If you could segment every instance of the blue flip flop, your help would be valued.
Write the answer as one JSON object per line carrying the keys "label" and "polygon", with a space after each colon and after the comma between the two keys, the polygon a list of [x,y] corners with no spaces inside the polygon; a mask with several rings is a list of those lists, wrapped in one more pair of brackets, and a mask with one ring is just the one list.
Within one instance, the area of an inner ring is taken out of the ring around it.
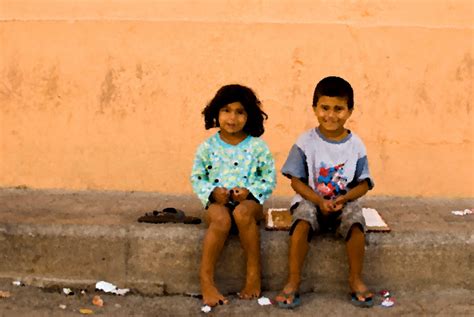
{"label": "blue flip flop", "polygon": [[[353,292],[350,294],[351,298],[351,303],[357,307],[368,308],[372,307],[374,304],[373,295],[370,291],[366,291],[364,292]],[[362,298],[362,299],[359,298],[363,297]]]}
{"label": "blue flip flop", "polygon": [[[278,305],[280,308],[291,309],[295,308],[301,304],[301,299],[299,294],[295,292],[285,293],[282,292],[282,293],[278,295],[284,297],[285,299],[283,302],[279,301],[275,301],[279,304]],[[293,299],[289,304],[288,301],[290,299],[293,298]]]}

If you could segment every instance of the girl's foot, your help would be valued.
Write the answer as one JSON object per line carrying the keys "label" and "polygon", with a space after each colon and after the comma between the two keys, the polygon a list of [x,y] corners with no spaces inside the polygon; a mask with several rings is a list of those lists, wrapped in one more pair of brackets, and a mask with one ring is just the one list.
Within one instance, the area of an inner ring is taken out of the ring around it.
{"label": "girl's foot", "polygon": [[240,293],[238,293],[240,299],[247,299],[247,300],[259,298],[261,294],[261,289],[260,276],[255,276],[255,278],[248,278],[245,286]]}
{"label": "girl's foot", "polygon": [[208,306],[213,307],[217,305],[228,304],[228,299],[223,296],[217,289],[214,285],[208,284],[210,285],[202,285],[201,288],[202,288],[203,304]]}

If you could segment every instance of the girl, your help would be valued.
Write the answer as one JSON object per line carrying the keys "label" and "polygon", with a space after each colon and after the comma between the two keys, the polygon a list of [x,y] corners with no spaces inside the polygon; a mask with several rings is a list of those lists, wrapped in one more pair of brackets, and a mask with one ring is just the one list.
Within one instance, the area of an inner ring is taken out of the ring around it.
{"label": "girl", "polygon": [[270,195],[276,183],[273,158],[265,142],[259,138],[264,132],[263,121],[269,117],[260,109],[260,103],[252,89],[237,84],[223,86],[203,111],[206,129],[219,128],[218,132],[203,142],[197,149],[191,176],[193,189],[207,210],[206,221],[209,226],[204,239],[200,272],[200,281],[204,304],[212,306],[229,302],[218,290],[214,283],[214,269],[229,232],[238,233],[247,261],[246,283],[239,295],[242,299],[259,298],[261,290],[261,275],[259,229],[256,223],[264,217],[262,205]]}

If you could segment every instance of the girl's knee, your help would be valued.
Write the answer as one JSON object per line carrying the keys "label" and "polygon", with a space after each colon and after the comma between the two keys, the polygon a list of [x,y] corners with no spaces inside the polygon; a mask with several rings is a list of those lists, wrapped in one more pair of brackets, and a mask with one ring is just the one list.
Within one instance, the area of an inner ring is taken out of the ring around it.
{"label": "girl's knee", "polygon": [[254,217],[252,211],[249,207],[242,204],[240,204],[234,209],[233,214],[236,223],[239,224],[248,224],[252,221],[254,221]]}
{"label": "girl's knee", "polygon": [[213,227],[218,229],[221,231],[229,231],[231,227],[231,219],[228,211],[226,208],[222,207],[223,208],[214,208],[209,210],[208,215],[208,220],[209,226],[213,226]]}

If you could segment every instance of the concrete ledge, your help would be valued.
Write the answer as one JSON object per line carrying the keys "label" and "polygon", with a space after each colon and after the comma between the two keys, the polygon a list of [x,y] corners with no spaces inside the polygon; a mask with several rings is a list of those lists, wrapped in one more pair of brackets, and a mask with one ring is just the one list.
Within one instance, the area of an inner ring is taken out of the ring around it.
{"label": "concrete ledge", "polygon": [[[127,287],[144,294],[200,294],[198,275],[201,252],[201,245],[206,229],[205,225],[151,224],[139,224],[134,221],[140,213],[132,212],[127,224],[71,224],[57,223],[45,224],[40,222],[4,220],[0,223],[0,276],[20,279],[26,283],[43,287],[60,286],[90,288],[96,281],[103,280],[111,282],[122,288]],[[365,277],[371,287],[382,287],[419,289],[432,287],[473,289],[474,273],[471,266],[474,259],[474,216],[461,218],[449,214],[454,207],[466,208],[473,200],[456,201],[403,199],[405,206],[394,198],[372,198],[363,201],[365,205],[379,209],[394,231],[390,233],[369,233],[367,239]],[[311,243],[304,272],[303,290],[337,288],[346,289],[347,265],[344,242],[329,235],[315,237]],[[286,278],[287,270],[288,232],[271,232],[261,229],[263,290],[276,290],[282,287]],[[217,267],[216,281],[222,292],[238,292],[243,285],[245,273],[244,255],[237,236],[232,236],[227,242]],[[404,212],[411,213],[412,217],[401,216]],[[52,208],[50,213],[60,214]],[[6,198],[0,194],[0,201]],[[420,218],[424,213],[430,216]],[[417,218],[426,220],[412,221]],[[196,211],[189,213],[200,214]]]}

